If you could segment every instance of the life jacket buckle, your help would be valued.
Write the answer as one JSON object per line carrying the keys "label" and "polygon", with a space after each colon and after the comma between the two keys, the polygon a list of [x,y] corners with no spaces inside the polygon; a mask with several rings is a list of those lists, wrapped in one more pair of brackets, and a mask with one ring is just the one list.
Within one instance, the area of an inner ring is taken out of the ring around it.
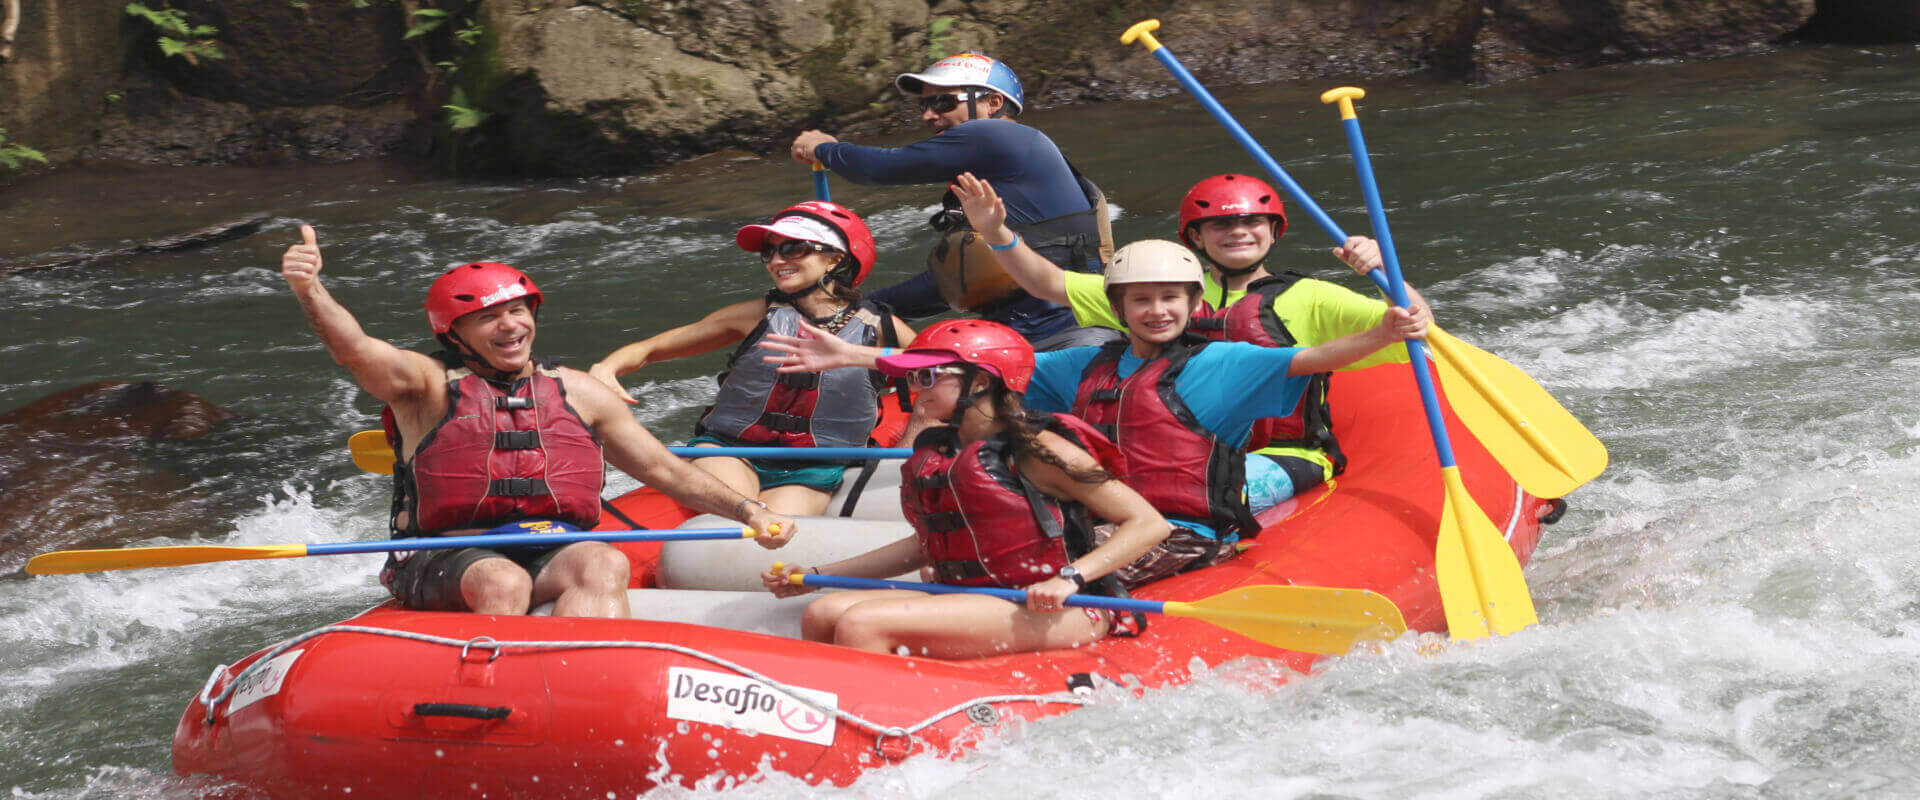
{"label": "life jacket buckle", "polygon": [[536,429],[527,431],[496,431],[494,448],[504,450],[523,450],[538,449],[540,445],[540,434]]}

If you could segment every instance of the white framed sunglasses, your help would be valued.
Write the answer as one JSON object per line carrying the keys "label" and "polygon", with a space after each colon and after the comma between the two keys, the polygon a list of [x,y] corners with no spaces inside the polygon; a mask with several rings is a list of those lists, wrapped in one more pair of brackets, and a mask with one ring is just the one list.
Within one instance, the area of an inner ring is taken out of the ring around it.
{"label": "white framed sunglasses", "polygon": [[939,365],[916,368],[907,372],[906,377],[911,388],[918,390],[925,390],[933,387],[942,375],[962,375],[966,371],[962,367],[950,365]]}

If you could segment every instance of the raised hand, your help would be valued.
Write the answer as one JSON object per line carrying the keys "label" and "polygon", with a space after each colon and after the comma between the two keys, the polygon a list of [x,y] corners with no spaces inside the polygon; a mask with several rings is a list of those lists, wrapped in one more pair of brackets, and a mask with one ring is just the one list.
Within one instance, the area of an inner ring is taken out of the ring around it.
{"label": "raised hand", "polygon": [[[983,235],[998,231],[1004,226],[1007,216],[1004,203],[988,181],[978,178],[969,172],[959,174],[950,186],[959,200],[972,228]],[[989,243],[996,243],[992,238]]]}
{"label": "raised hand", "polygon": [[282,274],[288,285],[297,291],[306,290],[316,283],[322,267],[322,259],[316,233],[312,226],[304,224],[300,226],[303,242],[292,246],[284,253],[282,261]]}

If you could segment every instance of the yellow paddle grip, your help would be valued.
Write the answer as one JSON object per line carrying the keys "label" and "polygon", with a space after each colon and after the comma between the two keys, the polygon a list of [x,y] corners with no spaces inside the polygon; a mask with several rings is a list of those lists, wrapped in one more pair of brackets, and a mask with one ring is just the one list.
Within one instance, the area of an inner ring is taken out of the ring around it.
{"label": "yellow paddle grip", "polygon": [[1135,24],[1126,30],[1121,37],[1122,44],[1132,44],[1136,39],[1141,40],[1148,52],[1152,52],[1161,48],[1160,44],[1151,32],[1160,28],[1160,22],[1156,19],[1148,19]]}
{"label": "yellow paddle grip", "polygon": [[1349,86],[1332,89],[1323,93],[1320,98],[1323,103],[1338,103],[1342,120],[1357,118],[1352,101],[1365,97],[1365,91],[1358,87]]}

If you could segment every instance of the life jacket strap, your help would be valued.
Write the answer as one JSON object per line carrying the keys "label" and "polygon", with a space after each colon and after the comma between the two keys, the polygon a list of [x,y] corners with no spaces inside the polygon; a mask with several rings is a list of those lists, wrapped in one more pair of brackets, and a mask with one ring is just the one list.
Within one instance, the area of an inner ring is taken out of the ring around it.
{"label": "life jacket strap", "polygon": [[490,481],[488,492],[488,496],[513,497],[536,496],[551,494],[546,480],[537,478],[501,478]]}
{"label": "life jacket strap", "polygon": [[770,430],[781,433],[796,433],[808,431],[811,423],[808,418],[800,416],[769,411],[762,413],[756,422]]}

